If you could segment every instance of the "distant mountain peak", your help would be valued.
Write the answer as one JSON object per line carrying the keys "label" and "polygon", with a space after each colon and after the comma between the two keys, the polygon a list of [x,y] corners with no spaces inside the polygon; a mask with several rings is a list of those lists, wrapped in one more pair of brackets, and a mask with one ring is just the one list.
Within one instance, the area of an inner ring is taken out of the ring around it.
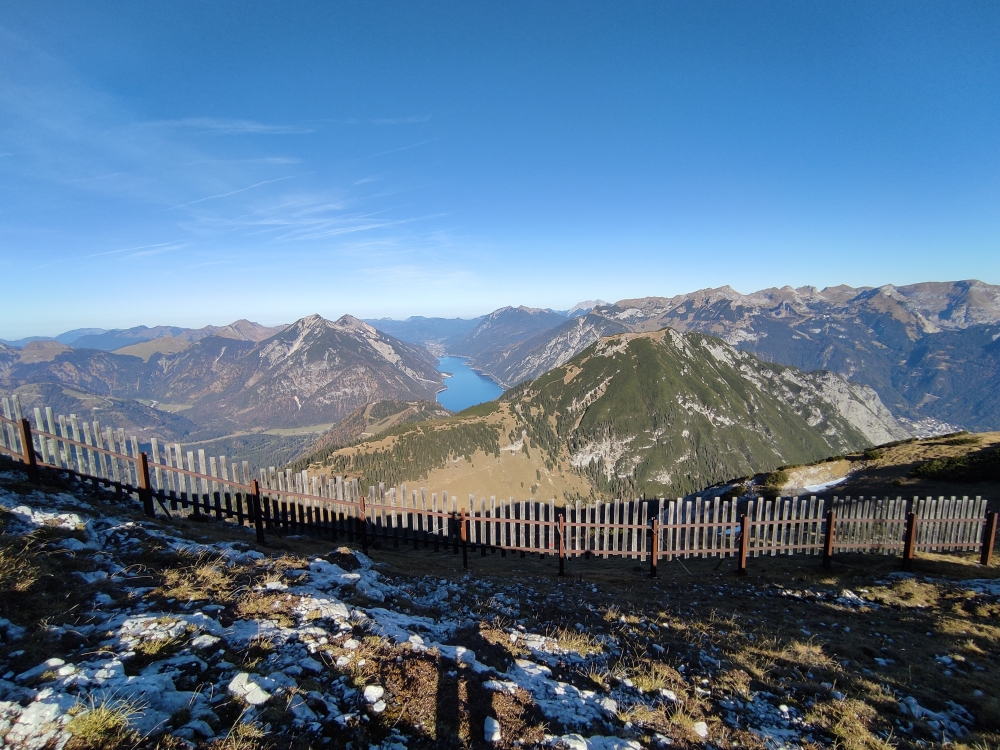
{"label": "distant mountain peak", "polygon": [[599,299],[594,300],[586,300],[578,303],[572,307],[567,312],[567,314],[572,317],[576,313],[586,313],[596,307],[609,305],[606,301]]}
{"label": "distant mountain peak", "polygon": [[331,324],[329,321],[318,314],[311,314],[300,319],[297,323],[300,327],[307,328],[318,327]]}
{"label": "distant mountain peak", "polygon": [[338,319],[333,325],[339,329],[349,332],[357,333],[369,338],[378,337],[379,333],[374,327],[362,320],[346,313]]}
{"label": "distant mountain peak", "polygon": [[516,308],[517,310],[528,313],[533,315],[547,313],[552,311],[547,309],[530,307],[522,305]]}

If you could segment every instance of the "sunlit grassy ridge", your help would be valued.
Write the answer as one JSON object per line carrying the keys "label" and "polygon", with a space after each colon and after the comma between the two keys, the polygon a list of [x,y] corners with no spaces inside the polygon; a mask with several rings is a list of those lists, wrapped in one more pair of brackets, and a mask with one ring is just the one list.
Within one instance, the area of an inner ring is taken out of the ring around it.
{"label": "sunlit grassy ridge", "polygon": [[424,480],[429,472],[463,456],[468,460],[478,451],[498,458],[503,447],[522,441],[522,449],[544,472],[580,472],[599,495],[676,496],[693,492],[711,483],[867,447],[872,442],[823,396],[826,374],[806,373],[760,361],[709,336],[662,331],[646,334],[628,334],[605,339],[533,382],[515,386],[496,402],[480,405],[448,419],[395,427],[377,436],[310,458],[313,469],[359,477],[364,485]]}

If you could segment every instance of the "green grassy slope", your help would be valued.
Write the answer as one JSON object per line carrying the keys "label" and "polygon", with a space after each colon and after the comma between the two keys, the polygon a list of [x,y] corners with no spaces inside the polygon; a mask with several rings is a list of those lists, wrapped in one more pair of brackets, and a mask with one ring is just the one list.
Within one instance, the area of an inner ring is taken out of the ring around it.
{"label": "green grassy slope", "polygon": [[665,330],[653,333],[616,335],[601,340],[561,367],[505,393],[500,402],[482,405],[449,419],[402,426],[316,459],[315,468],[363,477],[364,483],[418,481],[450,460],[479,451],[498,456],[501,448],[525,436],[524,451],[548,471],[574,471],[587,476],[598,495],[681,496],[718,481],[866,447],[872,442],[844,416],[830,398],[828,376],[765,363],[710,336]]}

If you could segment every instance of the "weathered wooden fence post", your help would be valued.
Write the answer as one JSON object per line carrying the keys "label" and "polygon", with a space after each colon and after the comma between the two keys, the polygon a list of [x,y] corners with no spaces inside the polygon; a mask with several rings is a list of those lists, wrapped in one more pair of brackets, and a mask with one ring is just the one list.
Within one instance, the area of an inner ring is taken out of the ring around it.
{"label": "weathered wooden fence post", "polygon": [[656,578],[657,573],[657,569],[659,553],[659,530],[658,519],[655,515],[652,520],[652,548],[650,558],[650,577]]}
{"label": "weathered wooden fence post", "polygon": [[365,496],[360,494],[359,495],[359,513],[358,517],[360,528],[362,547],[363,552],[367,552],[368,546],[368,542],[367,525],[365,509]]}
{"label": "weathered wooden fence post", "polygon": [[987,518],[983,532],[981,556],[980,561],[981,565],[986,566],[990,565],[994,548],[998,522],[998,514],[995,510],[987,514]]}
{"label": "weathered wooden fence post", "polygon": [[740,518],[740,532],[738,556],[738,569],[737,571],[739,575],[746,575],[747,571],[747,561],[749,538],[749,519],[746,514],[742,514]]}
{"label": "weathered wooden fence post", "polygon": [[39,484],[40,480],[39,472],[31,433],[31,425],[27,418],[22,418],[19,424],[20,438],[22,446],[22,454],[29,479],[33,484]]}
{"label": "weathered wooden fence post", "polygon": [[917,517],[915,513],[911,511],[907,515],[903,557],[902,565],[905,571],[911,571],[915,554],[917,522]]}
{"label": "weathered wooden fence post", "polygon": [[145,452],[141,452],[138,457],[138,470],[139,494],[143,507],[144,514],[148,517],[155,517],[155,512],[153,503],[152,490],[149,473],[148,457]]}
{"label": "weathered wooden fence post", "polygon": [[251,484],[250,503],[253,516],[256,534],[256,539],[259,544],[265,544],[264,525],[261,502],[259,484],[257,479],[252,479]]}
{"label": "weathered wooden fence post", "polygon": [[558,517],[558,533],[559,537],[558,542],[559,546],[558,550],[559,556],[559,576],[565,576],[565,514],[561,513]]}
{"label": "weathered wooden fence post", "polygon": [[466,510],[462,509],[460,515],[460,532],[462,551],[463,565],[463,569],[468,569],[467,530]]}
{"label": "weathered wooden fence post", "polygon": [[826,515],[826,531],[824,544],[823,567],[829,569],[832,567],[832,561],[835,523],[836,521],[834,510],[829,510]]}

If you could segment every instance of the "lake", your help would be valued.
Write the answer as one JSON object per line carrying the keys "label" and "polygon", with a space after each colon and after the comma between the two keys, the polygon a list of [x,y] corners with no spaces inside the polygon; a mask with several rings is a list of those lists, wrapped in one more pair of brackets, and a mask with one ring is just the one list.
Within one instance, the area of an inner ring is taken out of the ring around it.
{"label": "lake", "polygon": [[439,358],[438,371],[451,373],[451,377],[445,377],[444,382],[445,389],[437,394],[437,401],[448,410],[457,412],[478,404],[496,399],[503,393],[503,389],[492,379],[473,370],[464,358],[446,356]]}

